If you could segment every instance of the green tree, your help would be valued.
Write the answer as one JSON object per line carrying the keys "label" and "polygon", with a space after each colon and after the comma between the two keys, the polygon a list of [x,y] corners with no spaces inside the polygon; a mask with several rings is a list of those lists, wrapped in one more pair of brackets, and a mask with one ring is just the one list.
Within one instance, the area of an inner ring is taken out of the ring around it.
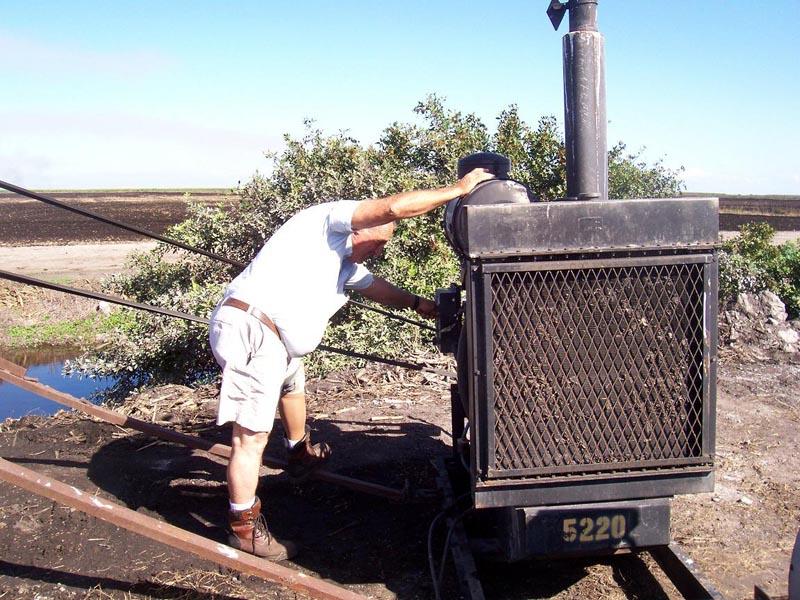
{"label": "green tree", "polygon": [[513,105],[498,116],[498,125],[494,140],[494,144],[496,151],[509,157],[513,166],[509,176],[523,183],[539,198],[546,201],[563,197],[566,193],[566,161],[564,144],[559,133],[555,117],[547,116],[540,119],[535,130],[530,127],[520,118],[517,106]]}
{"label": "green tree", "polygon": [[686,188],[680,175],[684,170],[683,166],[674,171],[664,166],[661,160],[649,166],[641,157],[642,151],[628,154],[626,144],[619,142],[610,149],[608,156],[609,180],[609,198],[643,198],[674,197],[678,196]]}
{"label": "green tree", "polygon": [[[273,232],[294,213],[305,207],[333,199],[378,197],[416,188],[439,186],[455,181],[457,159],[477,151],[496,151],[509,155],[513,164],[512,176],[527,185],[544,201],[563,196],[565,189],[564,143],[554,117],[542,117],[534,128],[523,122],[515,105],[500,113],[494,135],[476,115],[452,110],[438,96],[430,96],[415,107],[416,122],[389,124],[376,144],[366,147],[343,133],[327,135],[307,121],[305,134],[299,138],[285,136],[285,149],[268,157],[273,164],[269,176],[258,173],[238,191],[239,202],[220,208],[193,206],[187,220],[169,230],[169,235],[193,245],[247,263]],[[207,346],[205,327],[140,313],[125,320],[116,344],[80,362],[81,368],[98,373],[127,373],[134,384],[170,380],[191,381],[216,369]],[[132,274],[115,277],[109,284],[110,290],[136,300],[207,316],[221,295],[224,286],[238,273],[236,268],[163,245],[134,259]],[[382,258],[369,265],[373,271],[419,294],[431,297],[436,289],[459,280],[459,265],[443,234],[441,209],[418,218],[401,221]],[[359,351],[399,357],[424,351],[429,337],[414,326],[402,325],[348,304],[334,318],[323,343]],[[612,149],[612,189],[647,196],[671,194],[680,188],[679,175],[658,164],[651,168],[634,156],[622,156],[623,144]],[[306,364],[311,373],[337,368],[348,360],[338,355],[316,352]]]}

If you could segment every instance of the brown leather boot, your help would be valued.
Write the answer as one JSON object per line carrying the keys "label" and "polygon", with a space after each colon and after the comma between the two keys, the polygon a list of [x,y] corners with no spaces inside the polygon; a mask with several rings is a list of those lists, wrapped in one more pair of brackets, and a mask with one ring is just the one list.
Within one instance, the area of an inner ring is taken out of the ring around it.
{"label": "brown leather boot", "polygon": [[297,545],[287,540],[282,541],[275,538],[271,535],[267,527],[265,518],[261,511],[261,504],[260,499],[256,498],[255,504],[249,509],[242,511],[229,510],[229,517],[230,532],[228,537],[229,545],[233,547],[252,554],[272,560],[281,560],[293,557],[297,552]]}
{"label": "brown leather boot", "polygon": [[296,482],[304,481],[311,474],[318,469],[327,461],[331,454],[331,448],[327,443],[311,444],[310,437],[310,433],[307,428],[304,437],[292,448],[288,450],[288,460],[287,473],[291,481]]}

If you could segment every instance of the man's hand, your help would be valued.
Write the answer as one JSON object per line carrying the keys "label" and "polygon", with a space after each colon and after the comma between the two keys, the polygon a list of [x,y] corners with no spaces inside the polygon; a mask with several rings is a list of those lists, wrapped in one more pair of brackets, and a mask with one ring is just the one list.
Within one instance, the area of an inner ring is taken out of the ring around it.
{"label": "man's hand", "polygon": [[490,180],[496,177],[485,168],[475,168],[466,174],[458,181],[456,185],[461,192],[461,196],[468,194],[480,183],[484,181]]}
{"label": "man's hand", "polygon": [[425,298],[420,297],[420,301],[416,311],[420,315],[429,319],[434,319],[438,315],[438,311],[435,302]]}
{"label": "man's hand", "polygon": [[442,188],[404,192],[387,197],[360,201],[357,206],[351,219],[351,224],[354,231],[377,226],[401,219],[410,218],[424,214],[454,199],[471,192],[477,184],[495,177],[485,169],[477,168],[469,172],[455,184]]}

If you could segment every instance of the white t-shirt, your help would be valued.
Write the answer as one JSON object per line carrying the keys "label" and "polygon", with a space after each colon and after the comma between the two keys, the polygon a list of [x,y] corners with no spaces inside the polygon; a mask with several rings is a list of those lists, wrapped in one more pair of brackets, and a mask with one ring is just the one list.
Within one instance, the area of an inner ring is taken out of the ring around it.
{"label": "white t-shirt", "polygon": [[348,260],[352,252],[351,220],[358,201],[336,201],[310,207],[297,213],[277,230],[243,272],[236,277],[226,289],[225,297],[234,297],[256,307],[270,317],[278,328],[289,355],[293,357],[302,356],[314,350],[321,340],[329,319],[347,302],[344,289],[364,289],[373,283],[373,276],[366,267]]}

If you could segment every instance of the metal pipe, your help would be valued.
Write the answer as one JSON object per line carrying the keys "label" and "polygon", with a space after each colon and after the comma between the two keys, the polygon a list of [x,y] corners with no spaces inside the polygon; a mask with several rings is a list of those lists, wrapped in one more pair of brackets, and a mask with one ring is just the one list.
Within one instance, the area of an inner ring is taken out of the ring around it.
{"label": "metal pipe", "polygon": [[[24,368],[0,358],[0,380],[40,395],[51,400],[118,426],[136,430],[156,438],[180,444],[228,459],[231,451],[230,446],[210,442],[201,438],[172,430],[122,414],[54,389],[24,375]],[[405,491],[332,473],[322,470],[312,474],[312,478],[358,491],[386,498],[393,501],[400,501],[406,498]],[[262,463],[271,468],[286,469],[287,465],[286,461],[265,455]]]}
{"label": "metal pipe", "polygon": [[[134,302],[120,297],[54,283],[27,276],[0,270],[0,278],[16,282],[104,301],[157,314],[178,318],[208,325],[209,320],[192,314],[163,308],[148,304]],[[431,373],[446,377],[455,378],[455,373],[411,363],[337,348],[321,344],[316,349],[323,351],[340,354],[346,356],[419,371]]]}
{"label": "metal pipe", "polygon": [[567,172],[567,196],[571,199],[588,200],[593,199],[608,200],[607,120],[606,105],[604,39],[597,27],[597,0],[570,0],[566,5],[553,0],[548,11],[555,28],[559,24],[565,10],[569,11],[569,32],[564,36],[562,44],[563,54],[566,164]]}
{"label": "metal pipe", "polygon": [[33,493],[50,499],[158,542],[212,561],[222,566],[259,577],[313,597],[326,600],[367,600],[364,596],[302,572],[262,559],[148,516],[41,474],[0,458],[0,479]]}
{"label": "metal pipe", "polygon": [[569,28],[570,32],[582,30],[591,31],[597,31],[597,0],[572,0],[569,6]]}

